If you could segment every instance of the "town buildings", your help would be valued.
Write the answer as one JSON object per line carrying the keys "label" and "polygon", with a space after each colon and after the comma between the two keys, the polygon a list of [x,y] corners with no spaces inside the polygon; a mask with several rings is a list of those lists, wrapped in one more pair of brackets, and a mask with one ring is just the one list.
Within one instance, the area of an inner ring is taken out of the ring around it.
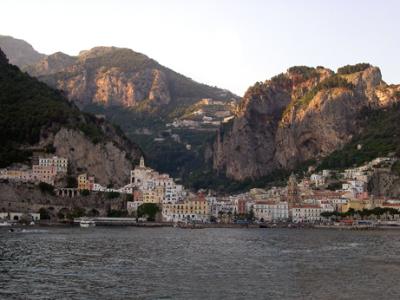
{"label": "town buildings", "polygon": [[322,211],[321,207],[319,205],[305,204],[296,204],[290,207],[290,215],[291,221],[296,223],[303,222],[314,222],[321,221],[322,219],[321,215]]}
{"label": "town buildings", "polygon": [[208,203],[204,197],[195,197],[197,198],[184,200],[178,203],[167,203],[162,205],[162,210],[163,220],[169,222],[180,222],[178,221],[187,222],[208,222],[210,219],[210,207]]}
{"label": "town buildings", "polygon": [[65,176],[68,166],[68,159],[55,156],[50,158],[44,157],[38,157],[38,164],[33,164],[31,169],[27,169],[27,167],[14,168],[0,169],[0,179],[7,179],[12,181],[37,183],[42,182],[49,184],[54,185],[56,180],[57,176]]}
{"label": "town buildings", "polygon": [[253,208],[255,218],[261,222],[284,221],[288,221],[289,215],[288,202],[261,201],[256,201]]}
{"label": "town buildings", "polygon": [[48,167],[53,166],[51,167],[55,167],[57,173],[58,172],[65,172],[66,174],[68,167],[68,159],[55,156],[54,156],[51,158],[39,157],[39,166]]}

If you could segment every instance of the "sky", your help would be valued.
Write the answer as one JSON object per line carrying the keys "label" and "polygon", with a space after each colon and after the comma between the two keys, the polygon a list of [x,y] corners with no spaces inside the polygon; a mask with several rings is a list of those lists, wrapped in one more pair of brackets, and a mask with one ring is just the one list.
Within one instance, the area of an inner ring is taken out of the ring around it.
{"label": "sky", "polygon": [[248,87],[258,81],[263,81],[286,70],[293,65],[324,66],[334,70],[343,65],[367,62],[380,67],[385,81],[389,83],[400,83],[400,17],[400,0],[274,0],[94,0],[1,0],[0,35],[7,35],[26,40],[38,51],[47,54],[59,51],[76,56],[80,51],[97,46],[109,46],[126,47],[145,54],[166,66],[199,82],[228,89],[242,96]]}

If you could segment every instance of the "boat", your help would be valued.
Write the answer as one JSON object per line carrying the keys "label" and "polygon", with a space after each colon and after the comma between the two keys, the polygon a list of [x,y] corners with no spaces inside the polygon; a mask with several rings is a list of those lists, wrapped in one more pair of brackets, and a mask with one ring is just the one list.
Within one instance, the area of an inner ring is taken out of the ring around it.
{"label": "boat", "polygon": [[95,221],[91,220],[81,220],[80,223],[80,227],[87,228],[91,227],[95,227],[96,225]]}

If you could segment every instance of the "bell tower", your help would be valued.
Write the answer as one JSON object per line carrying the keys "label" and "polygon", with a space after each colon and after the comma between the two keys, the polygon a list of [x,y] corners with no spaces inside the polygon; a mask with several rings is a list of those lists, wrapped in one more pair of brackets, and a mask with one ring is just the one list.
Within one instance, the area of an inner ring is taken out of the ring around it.
{"label": "bell tower", "polygon": [[301,202],[300,201],[299,189],[298,186],[296,176],[292,173],[289,178],[287,186],[287,200],[289,204],[293,204]]}
{"label": "bell tower", "polygon": [[140,168],[144,168],[145,167],[144,158],[145,157],[141,156],[139,166]]}

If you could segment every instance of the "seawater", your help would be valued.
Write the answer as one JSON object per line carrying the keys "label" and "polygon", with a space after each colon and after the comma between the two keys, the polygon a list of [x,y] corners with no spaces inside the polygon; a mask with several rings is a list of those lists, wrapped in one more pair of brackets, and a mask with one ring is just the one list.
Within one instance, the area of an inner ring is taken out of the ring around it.
{"label": "seawater", "polygon": [[23,232],[10,232],[0,227],[0,299],[400,299],[400,231],[395,230],[381,231],[353,231],[298,229],[219,229],[213,228],[196,230],[173,228],[99,227],[85,229],[73,227],[63,228],[27,229]]}

